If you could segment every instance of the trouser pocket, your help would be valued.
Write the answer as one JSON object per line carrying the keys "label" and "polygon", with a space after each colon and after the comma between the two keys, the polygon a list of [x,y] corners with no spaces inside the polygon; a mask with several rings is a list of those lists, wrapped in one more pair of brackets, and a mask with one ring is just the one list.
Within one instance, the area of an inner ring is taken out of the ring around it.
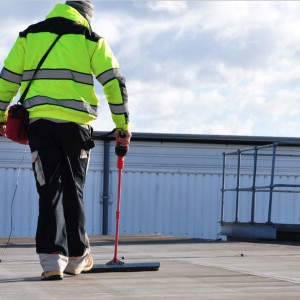
{"label": "trouser pocket", "polygon": [[46,181],[45,182],[45,177],[42,164],[38,151],[37,150],[33,152],[32,153],[32,160],[33,170],[36,176],[36,179],[40,186],[41,186],[45,185]]}

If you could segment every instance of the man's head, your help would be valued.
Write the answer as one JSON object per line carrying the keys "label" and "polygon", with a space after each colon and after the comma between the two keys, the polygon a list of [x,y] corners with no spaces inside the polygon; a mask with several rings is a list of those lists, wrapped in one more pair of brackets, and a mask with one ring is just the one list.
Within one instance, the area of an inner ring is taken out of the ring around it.
{"label": "man's head", "polygon": [[74,8],[82,15],[87,19],[90,24],[93,17],[93,7],[92,0],[82,0],[80,1],[66,1],[66,4]]}

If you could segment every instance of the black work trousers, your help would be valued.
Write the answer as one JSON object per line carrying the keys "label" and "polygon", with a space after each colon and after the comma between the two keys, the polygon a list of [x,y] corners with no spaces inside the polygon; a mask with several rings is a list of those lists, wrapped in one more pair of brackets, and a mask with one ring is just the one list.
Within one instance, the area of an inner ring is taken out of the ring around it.
{"label": "black work trousers", "polygon": [[58,123],[47,120],[41,119],[30,124],[29,131],[29,142],[32,154],[32,165],[35,176],[37,189],[39,196],[39,211],[36,235],[36,249],[37,253],[55,254],[61,254],[67,256],[79,256],[83,255],[85,250],[88,246],[88,240],[86,239],[85,216],[83,197],[83,191],[88,165],[90,150],[94,145],[91,136],[91,127],[88,126],[84,127],[75,123]]}

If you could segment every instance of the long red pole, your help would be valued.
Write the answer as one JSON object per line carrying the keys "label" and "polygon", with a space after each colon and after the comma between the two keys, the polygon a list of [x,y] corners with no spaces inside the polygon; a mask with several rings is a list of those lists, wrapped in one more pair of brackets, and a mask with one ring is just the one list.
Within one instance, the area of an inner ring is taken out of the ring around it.
{"label": "long red pole", "polygon": [[119,231],[120,211],[121,200],[121,196],[122,178],[122,171],[124,167],[124,156],[118,156],[117,164],[118,172],[118,196],[117,200],[116,217],[116,226],[115,241],[115,245],[113,262],[116,263],[118,262],[118,249]]}

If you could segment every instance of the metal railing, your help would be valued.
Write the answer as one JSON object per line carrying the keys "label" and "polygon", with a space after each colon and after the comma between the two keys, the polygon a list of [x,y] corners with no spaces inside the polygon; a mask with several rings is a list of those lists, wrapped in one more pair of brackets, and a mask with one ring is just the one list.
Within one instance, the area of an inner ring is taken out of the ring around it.
{"label": "metal railing", "polygon": [[[278,146],[286,146],[290,145],[295,146],[300,146],[300,144],[293,144],[277,142],[276,143],[244,149],[239,149],[236,151],[223,154],[222,190],[221,188],[222,195],[221,214],[221,225],[224,221],[225,192],[235,192],[235,213],[233,222],[238,223],[239,221],[240,193],[241,192],[251,192],[251,212],[250,223],[255,223],[256,192],[263,192],[268,193],[268,210],[267,223],[272,223],[272,215],[273,195],[275,192],[292,193],[300,193],[300,189],[298,190],[295,188],[300,188],[300,184],[283,184],[275,183],[274,181],[276,162],[276,158],[281,157],[300,158],[300,154],[290,154],[278,153]],[[270,180],[268,185],[257,185],[258,159],[260,157],[271,157],[271,162],[269,178]],[[247,187],[240,187],[241,167],[242,157],[246,157],[253,156],[252,177],[252,185]],[[236,157],[236,186],[232,188],[226,188],[225,185],[226,178],[227,160],[230,157]],[[263,154],[260,152],[269,148],[269,154],[266,150]]]}

